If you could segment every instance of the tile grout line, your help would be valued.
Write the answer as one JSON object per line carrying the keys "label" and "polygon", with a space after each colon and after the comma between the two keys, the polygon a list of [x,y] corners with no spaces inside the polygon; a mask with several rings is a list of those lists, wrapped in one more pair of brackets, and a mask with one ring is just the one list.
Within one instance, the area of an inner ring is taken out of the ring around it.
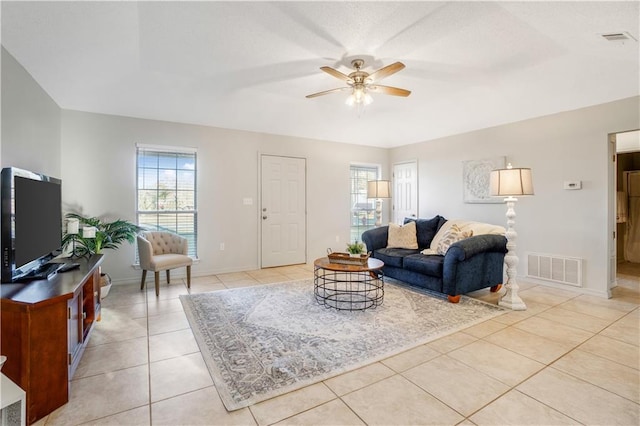
{"label": "tile grout line", "polygon": [[146,316],[145,314],[147,329],[147,355],[148,377],[148,400],[149,426],[153,425],[152,406],[152,399],[151,372],[150,347],[150,337],[149,310],[149,301],[148,292],[145,293]]}
{"label": "tile grout line", "polygon": [[[579,350],[582,345],[595,337],[599,335],[618,341],[625,343],[628,343],[615,338],[616,337],[609,337],[601,334],[606,330],[626,317],[630,315],[639,308],[637,307],[630,311],[626,311],[622,317],[614,320],[609,320],[609,325],[601,330],[594,333],[589,330],[583,330],[592,333],[592,336],[570,349],[561,356],[549,362],[541,362],[527,356],[503,347],[498,344],[484,340],[487,337],[500,331],[496,331],[480,338],[470,335],[472,337],[476,339],[475,342],[482,341],[495,345],[503,349],[516,354],[533,360],[542,364],[543,366],[540,370],[532,374],[517,384],[512,386],[507,384],[508,389],[505,392],[467,416],[464,415],[437,398],[427,391],[421,388],[421,387],[404,376],[402,372],[396,372],[392,369],[396,375],[399,375],[415,385],[451,409],[455,412],[460,414],[465,420],[470,421],[470,417],[476,414],[483,409],[508,393],[514,391],[533,399],[555,411],[575,421],[570,415],[558,410],[515,388],[531,378],[549,368],[553,368],[553,371],[558,371],[564,374],[566,374],[579,380],[593,385],[608,393],[616,395],[621,398],[628,399],[612,391],[602,388],[599,386],[565,371],[561,370],[554,366],[560,359],[568,354]],[[146,291],[145,298],[145,302],[146,313],[145,317],[147,326],[147,353],[148,375],[149,397],[149,401],[148,405],[149,409],[149,420],[150,424],[153,424],[152,414],[151,391],[151,371],[150,348],[150,334],[149,323],[152,318],[150,318],[149,313],[150,294]],[[500,323],[506,327],[504,329],[512,328],[522,332],[531,334],[549,341],[553,342],[555,341],[544,336],[537,335],[526,330],[520,329],[515,325],[527,319],[536,317],[540,314],[554,308],[566,309],[566,310],[580,314],[587,315],[582,312],[564,308],[563,305],[568,302],[566,301],[559,304],[550,306],[548,308],[533,315],[511,324]],[[280,421],[288,419],[309,411],[322,405],[339,399],[355,416],[366,424],[362,418],[339,396],[329,387],[330,391],[337,397],[326,402],[294,414]],[[449,353],[473,343],[473,341],[450,351],[440,353],[440,356],[444,356]],[[254,422],[258,423],[249,405],[249,412],[253,418]],[[542,317],[538,317],[548,321],[555,322],[563,322]],[[587,352],[588,353],[602,359],[606,359],[601,356]],[[568,326],[568,327],[582,330],[582,329],[572,326]],[[493,378],[493,377],[478,370],[481,373]],[[459,331],[464,334],[464,329]],[[214,382],[213,387],[217,390]],[[46,418],[45,422],[51,419]],[[260,282],[257,280],[259,284],[265,284]],[[222,286],[227,286],[221,282]],[[459,361],[467,365],[464,361]],[[595,318],[603,319],[604,318],[594,317]],[[234,282],[230,282],[231,286]],[[350,392],[342,396],[348,395]],[[628,400],[630,401],[635,403],[635,401]],[[182,284],[186,286],[183,281]],[[616,364],[625,365],[619,363]],[[472,368],[474,366],[468,366]],[[327,386],[326,383],[322,382]],[[380,379],[380,381],[385,379]]]}

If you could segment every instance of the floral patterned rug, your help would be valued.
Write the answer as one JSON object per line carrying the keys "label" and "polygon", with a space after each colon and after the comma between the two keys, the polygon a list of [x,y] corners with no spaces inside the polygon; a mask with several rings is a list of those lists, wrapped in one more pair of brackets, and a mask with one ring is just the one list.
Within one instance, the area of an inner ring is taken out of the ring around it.
{"label": "floral patterned rug", "polygon": [[408,287],[386,283],[383,305],[364,311],[339,311],[321,306],[314,299],[313,280],[298,281],[179,296],[205,361],[224,404],[231,411],[289,392],[394,355],[506,312],[503,308],[465,297],[457,305],[447,302],[446,297]]}

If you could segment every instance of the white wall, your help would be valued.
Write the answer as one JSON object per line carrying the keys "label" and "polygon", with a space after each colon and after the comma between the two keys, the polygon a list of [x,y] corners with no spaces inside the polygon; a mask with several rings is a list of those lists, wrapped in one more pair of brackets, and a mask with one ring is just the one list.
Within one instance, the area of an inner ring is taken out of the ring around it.
{"label": "white wall", "polygon": [[[195,275],[258,268],[258,159],[259,153],[306,157],[308,172],[308,261],[323,255],[327,247],[341,250],[349,237],[349,162],[380,163],[387,172],[393,163],[417,159],[419,164],[420,217],[441,214],[449,218],[468,218],[499,224],[505,224],[503,204],[463,204],[462,199],[462,161],[505,155],[515,166],[533,167],[536,196],[518,201],[516,224],[521,276],[527,270],[523,261],[526,251],[579,257],[584,259],[584,291],[606,296],[607,283],[608,201],[612,196],[609,192],[607,134],[640,129],[640,97],[633,98],[388,150],[328,142],[255,133],[61,110],[14,58],[2,48],[2,139],[0,163],[4,166],[16,166],[62,178],[65,209],[80,209],[85,213],[135,220],[135,143],[195,146],[199,151],[199,254],[202,262],[193,269]],[[140,275],[130,267],[134,255],[132,246],[124,246],[120,251],[108,253],[104,266],[116,280],[135,280]],[[561,189],[564,180],[581,180],[584,188],[578,192]],[[242,198],[254,198],[254,206],[242,206]],[[225,242],[226,251],[218,250],[220,242]]]}
{"label": "white wall", "polygon": [[[440,214],[448,218],[463,218],[505,225],[506,206],[502,204],[464,204],[462,197],[462,161],[503,156],[516,167],[532,167],[535,196],[521,198],[516,205],[517,253],[520,259],[518,273],[523,276],[526,271],[525,252],[534,252],[583,258],[583,291],[603,296],[607,295],[608,279],[607,268],[609,259],[608,248],[608,202],[610,195],[608,169],[608,134],[640,128],[639,97],[619,101],[519,122],[392,149],[390,153],[390,164],[418,158],[419,176],[419,213],[422,218]],[[565,180],[582,180],[583,189],[576,191],[563,190]]]}
{"label": "white wall", "polygon": [[616,149],[618,153],[633,152],[640,151],[640,130],[630,132],[620,133],[616,135]]}
{"label": "white wall", "polygon": [[[307,262],[326,254],[326,248],[342,251],[349,238],[350,202],[349,169],[351,161],[381,164],[384,171],[388,169],[388,150],[362,146],[248,132],[64,110],[62,114],[62,142],[63,198],[66,210],[80,210],[87,215],[116,217],[135,221],[135,143],[194,147],[198,149],[198,251],[200,263],[194,266],[193,275],[200,275],[259,268],[259,153],[307,158],[307,207],[308,213]],[[108,251],[104,267],[116,281],[138,280],[140,274],[131,267],[134,256],[134,246],[125,245],[119,251]],[[243,198],[253,198],[254,204],[250,206],[243,205]],[[225,243],[225,251],[219,250],[221,241]]]}
{"label": "white wall", "polygon": [[2,93],[1,98],[2,129],[1,133],[2,141],[0,158],[2,167],[17,167],[59,178],[61,174],[60,151],[60,108],[26,71],[5,49],[1,47],[2,63]]}

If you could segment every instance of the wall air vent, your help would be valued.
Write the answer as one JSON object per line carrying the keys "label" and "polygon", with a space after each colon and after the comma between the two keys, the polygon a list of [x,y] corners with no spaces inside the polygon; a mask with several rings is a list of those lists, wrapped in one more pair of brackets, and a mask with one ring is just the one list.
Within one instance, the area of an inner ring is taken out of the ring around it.
{"label": "wall air vent", "polygon": [[527,276],[579,287],[582,287],[582,259],[570,257],[555,255],[532,253],[527,253]]}
{"label": "wall air vent", "polygon": [[627,32],[626,31],[624,32],[620,32],[604,34],[600,34],[605,40],[613,42],[619,42],[623,43],[627,41],[637,41],[636,39]]}

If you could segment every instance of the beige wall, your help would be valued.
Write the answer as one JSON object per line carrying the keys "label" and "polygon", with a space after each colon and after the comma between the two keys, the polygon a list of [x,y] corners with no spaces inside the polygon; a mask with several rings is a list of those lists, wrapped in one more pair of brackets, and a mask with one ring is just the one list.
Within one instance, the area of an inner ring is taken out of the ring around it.
{"label": "beige wall", "polygon": [[2,167],[13,166],[59,178],[61,174],[60,155],[60,108],[25,70],[5,49],[1,47],[2,63],[2,88],[1,103],[2,127],[1,136],[2,140],[0,160]]}
{"label": "beige wall", "polygon": [[[307,158],[307,261],[325,255],[327,248],[342,251],[349,238],[350,202],[349,169],[351,161],[380,164],[384,171],[388,169],[388,150],[378,148],[248,132],[64,110],[62,114],[62,142],[63,196],[66,209],[80,210],[89,215],[117,217],[135,221],[135,143],[194,147],[198,149],[198,250],[200,261],[194,268],[194,276],[259,268],[259,154],[269,154]],[[116,281],[137,279],[140,274],[131,267],[134,257],[133,246],[125,246],[116,252],[109,252],[104,266]],[[253,198],[254,205],[243,205],[243,198]],[[221,241],[225,243],[225,251],[219,250]]]}
{"label": "beige wall", "polygon": [[[505,224],[503,204],[464,204],[462,200],[462,161],[503,155],[516,166],[532,167],[536,196],[521,199],[516,206],[520,276],[526,272],[525,253],[532,252],[580,257],[584,260],[584,292],[606,296],[608,247],[612,220],[613,178],[608,172],[610,157],[607,152],[607,134],[640,128],[639,97],[628,99],[388,150],[314,140],[71,111],[62,111],[18,63],[2,48],[2,166],[16,166],[63,178],[64,210],[79,209],[89,215],[109,215],[135,221],[135,142],[198,147],[199,163],[199,253],[201,261],[194,269],[195,275],[257,268],[259,263],[258,160],[260,153],[303,157],[307,159],[308,216],[307,257],[309,261],[324,254],[327,247],[341,250],[349,237],[349,166],[351,162],[382,164],[387,179],[393,163],[417,159],[419,167],[420,217],[441,214],[449,218],[465,218],[499,224]],[[139,274],[131,266],[134,254],[132,245],[108,254],[105,265],[116,281],[136,280]],[[564,180],[581,180],[584,188],[578,192],[561,189]],[[243,198],[254,198],[253,206],[242,205]],[[225,251],[219,251],[219,242],[225,242]]]}
{"label": "beige wall", "polygon": [[[584,258],[583,291],[606,296],[608,284],[609,238],[608,223],[616,220],[609,217],[608,207],[612,194],[609,175],[608,134],[640,128],[639,98],[635,97],[592,107],[552,115],[392,149],[390,153],[390,164],[417,158],[419,170],[419,213],[422,218],[440,214],[448,218],[465,218],[506,225],[505,204],[464,204],[462,197],[462,161],[503,156],[516,167],[532,167],[535,197],[521,197],[516,206],[517,253],[520,259],[519,276],[526,273],[525,253],[532,252]],[[569,180],[582,180],[583,190],[563,190],[563,182]]]}

